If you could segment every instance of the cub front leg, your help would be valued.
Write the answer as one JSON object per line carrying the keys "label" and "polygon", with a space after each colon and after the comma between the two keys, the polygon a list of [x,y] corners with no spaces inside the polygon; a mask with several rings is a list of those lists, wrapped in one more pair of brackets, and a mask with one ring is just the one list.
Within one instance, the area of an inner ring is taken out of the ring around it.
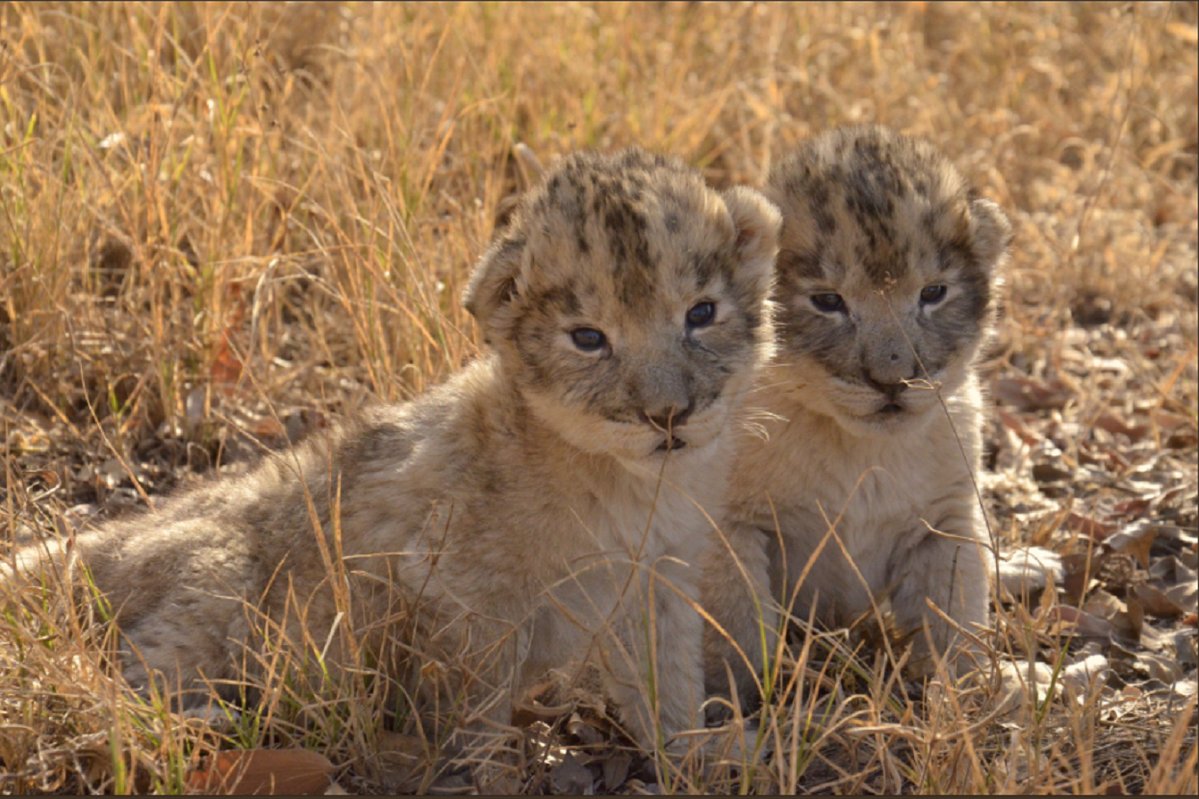
{"label": "cub front leg", "polygon": [[[705,687],[709,695],[729,696],[729,669],[733,676],[735,690],[743,708],[751,709],[760,699],[759,683],[754,676],[761,674],[766,664],[766,653],[773,650],[776,641],[778,612],[769,589],[769,563],[766,535],[751,524],[728,523],[707,552],[703,564],[701,586],[702,605],[721,629],[706,623],[703,630]],[[716,709],[714,716],[723,715]]]}
{"label": "cub front leg", "polygon": [[[973,639],[989,621],[990,586],[988,565],[990,557],[981,519],[972,507],[964,507],[942,517],[935,528],[924,531],[923,539],[896,559],[892,569],[894,591],[891,603],[901,630],[913,632],[913,655],[910,668],[918,674],[930,673],[936,668],[931,654],[945,655],[952,674],[959,674],[975,665],[974,660],[981,654]],[[930,601],[952,620],[952,624],[927,606]],[[929,650],[930,636],[933,652]]]}
{"label": "cub front leg", "polygon": [[[679,562],[662,560],[640,580],[643,600],[629,602],[621,616],[618,637],[610,640],[602,652],[610,691],[631,734],[646,751],[653,751],[660,744],[669,744],[676,734],[699,726],[699,710],[703,700],[703,623],[695,608],[699,594],[697,568]],[[671,748],[680,748],[677,741]]]}

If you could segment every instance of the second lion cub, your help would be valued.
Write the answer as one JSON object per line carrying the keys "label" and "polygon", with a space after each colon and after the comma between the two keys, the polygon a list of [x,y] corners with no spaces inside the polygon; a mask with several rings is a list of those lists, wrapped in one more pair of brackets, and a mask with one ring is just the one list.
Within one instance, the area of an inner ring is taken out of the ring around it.
{"label": "second lion cub", "polygon": [[[769,441],[745,436],[734,471],[726,533],[763,595],[773,566],[773,589],[755,608],[741,585],[722,579],[705,588],[705,603],[759,669],[761,649],[760,619],[772,628],[767,596],[782,597],[795,618],[839,626],[876,620],[889,603],[898,631],[911,636],[916,649],[911,665],[924,672],[931,666],[929,639],[937,653],[958,653],[974,627],[989,619],[988,541],[972,478],[980,464],[982,401],[973,361],[991,323],[993,278],[1010,239],[1010,225],[998,205],[975,196],[952,165],[929,144],[875,126],[834,130],[812,140],[773,169],[766,191],[784,213],[776,285],[778,353],[753,400],[770,413],[763,425]],[[752,700],[752,684],[742,659],[716,635],[709,634],[708,683],[713,690],[727,687],[724,659],[735,669],[742,696]]]}
{"label": "second lion cub", "polygon": [[[326,645],[325,662],[345,662],[338,625],[366,631],[403,605],[424,634],[405,645],[433,660],[467,659],[474,667],[464,688],[484,717],[508,722],[513,694],[548,668],[596,652],[625,722],[644,746],[696,724],[703,696],[702,620],[695,610],[700,552],[709,544],[724,492],[740,405],[773,340],[768,301],[781,217],[759,193],[741,188],[718,194],[678,161],[630,150],[614,156],[578,154],[564,158],[524,199],[474,272],[464,299],[491,350],[445,384],[408,404],[377,408],[324,439],[268,458],[245,477],[227,478],[168,500],[157,510],[79,536],[76,548],[136,652],[124,652],[125,675],[140,686],[156,671],[189,690],[202,680],[237,677],[236,662],[260,650],[263,634],[282,630]],[[17,562],[32,570],[43,552],[28,549]],[[246,604],[267,624],[255,626]]]}

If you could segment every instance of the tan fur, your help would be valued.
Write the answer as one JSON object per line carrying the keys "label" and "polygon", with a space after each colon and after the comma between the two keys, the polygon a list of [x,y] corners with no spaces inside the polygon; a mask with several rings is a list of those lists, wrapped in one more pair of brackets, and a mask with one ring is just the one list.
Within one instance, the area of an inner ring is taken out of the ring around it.
{"label": "tan fur", "polygon": [[[796,617],[844,627],[864,617],[876,621],[889,605],[899,632],[913,635],[915,670],[928,669],[925,623],[939,653],[951,650],[964,638],[926,606],[930,600],[966,631],[987,622],[989,609],[987,537],[971,477],[980,468],[982,404],[973,362],[990,325],[992,280],[1011,233],[1005,217],[995,204],[973,197],[954,168],[929,145],[880,128],[849,128],[819,136],[773,169],[766,192],[784,212],[776,288],[778,351],[752,401],[769,413],[763,424],[767,440],[746,435],[740,445],[730,493],[730,517],[725,526],[763,601],[767,626],[773,621],[765,587],[772,568],[775,598],[783,597]],[[759,619],[744,588],[720,578],[705,587],[705,602],[759,668],[761,661]],[[731,661],[745,695],[752,695],[750,676],[722,639],[709,634],[708,681],[712,690],[727,686],[723,660]],[[923,288],[945,285],[942,299],[933,288],[922,303]]]}
{"label": "tan fur", "polygon": [[[412,647],[431,662],[467,656],[478,673],[460,685],[478,703],[493,702],[484,715],[507,723],[513,695],[548,668],[597,654],[625,721],[643,744],[695,725],[702,698],[701,619],[696,611],[698,559],[721,507],[741,401],[773,341],[768,301],[779,223],[778,212],[748,188],[717,194],[680,163],[632,150],[609,157],[581,153],[562,160],[525,199],[475,270],[465,300],[493,351],[413,403],[375,409],[320,441],[269,458],[246,477],[224,479],[167,501],[159,510],[79,536],[77,549],[115,609],[123,632],[151,668],[190,688],[200,675],[229,677],[244,648],[259,649],[243,601],[276,622],[299,607],[314,642],[334,641],[325,658],[335,664],[345,657],[330,631],[338,623],[369,631],[390,618],[416,618]],[[602,331],[607,343],[596,352],[581,351],[571,333],[582,326]],[[688,311],[707,301],[716,304],[712,323],[688,326]],[[143,686],[148,675],[126,654],[126,675]],[[41,556],[32,549],[18,558],[29,569]]]}

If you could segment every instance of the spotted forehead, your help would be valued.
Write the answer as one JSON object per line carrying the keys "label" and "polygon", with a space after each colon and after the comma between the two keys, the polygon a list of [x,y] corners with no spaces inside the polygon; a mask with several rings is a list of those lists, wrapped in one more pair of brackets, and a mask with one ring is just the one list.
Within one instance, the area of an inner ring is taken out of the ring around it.
{"label": "spotted forehead", "polygon": [[627,153],[613,158],[579,156],[570,160],[548,180],[529,205],[533,257],[546,261],[538,271],[541,300],[570,313],[579,313],[581,296],[613,297],[633,313],[644,313],[679,290],[705,285],[731,266],[734,234],[726,214],[713,214],[714,195],[697,174],[670,159],[639,153]]}
{"label": "spotted forehead", "polygon": [[873,130],[855,130],[821,138],[799,152],[772,174],[771,183],[787,210],[780,262],[781,270],[806,279],[841,276],[850,266],[860,267],[871,284],[882,287],[907,277],[913,263],[913,251],[926,254],[941,269],[961,261],[969,246],[966,187],[954,167],[924,142]]}

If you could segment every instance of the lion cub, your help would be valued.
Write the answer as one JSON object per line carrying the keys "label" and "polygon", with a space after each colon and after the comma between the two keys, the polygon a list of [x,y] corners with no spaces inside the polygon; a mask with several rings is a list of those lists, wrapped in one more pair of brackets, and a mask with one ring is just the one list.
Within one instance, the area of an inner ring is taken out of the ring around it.
{"label": "lion cub", "polygon": [[[255,471],[174,497],[158,510],[79,536],[76,546],[137,654],[125,653],[126,676],[144,687],[148,668],[189,689],[207,679],[235,677],[235,662],[262,646],[256,616],[267,630],[297,630],[297,615],[328,663],[345,662],[339,624],[365,631],[403,610],[420,634],[404,645],[442,664],[467,658],[461,685],[484,720],[509,721],[512,697],[547,668],[596,654],[627,726],[643,746],[696,724],[703,696],[702,622],[695,609],[699,552],[712,540],[711,517],[720,514],[740,406],[758,368],[769,358],[773,337],[768,301],[781,217],[764,197],[745,187],[718,194],[681,162],[631,149],[612,156],[581,153],[564,158],[528,193],[475,270],[464,298],[491,350],[440,387],[409,403],[375,409],[321,440],[266,459]],[[18,559],[30,567],[40,554],[29,550]]]}
{"label": "lion cub", "polygon": [[[995,203],[976,197],[950,163],[930,145],[878,127],[854,127],[822,134],[774,168],[766,192],[784,212],[776,285],[778,352],[753,400],[772,414],[764,424],[767,439],[743,437],[732,479],[728,533],[760,591],[773,569],[774,597],[784,597],[794,617],[840,627],[877,619],[888,601],[899,632],[912,634],[916,672],[930,668],[925,625],[938,652],[952,651],[975,626],[987,622],[989,609],[987,536],[971,475],[980,465],[982,403],[973,361],[991,323],[993,279],[1010,239],[1010,224]],[[735,582],[705,587],[706,603],[758,668],[761,661],[759,615]],[[719,637],[708,633],[708,648],[726,656],[738,675],[742,695],[752,699],[750,675]],[[709,688],[728,688],[722,659],[709,657]],[[954,622],[928,610],[931,602]]]}

